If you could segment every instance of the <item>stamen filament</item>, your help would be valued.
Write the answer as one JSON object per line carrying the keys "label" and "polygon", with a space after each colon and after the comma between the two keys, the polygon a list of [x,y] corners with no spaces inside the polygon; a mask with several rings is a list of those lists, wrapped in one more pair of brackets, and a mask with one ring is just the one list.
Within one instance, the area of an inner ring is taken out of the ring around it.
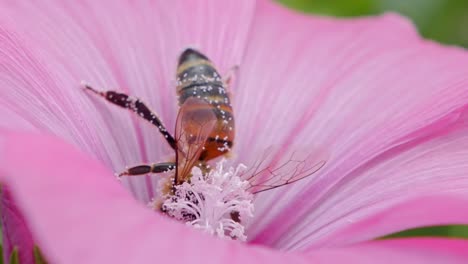
{"label": "stamen filament", "polygon": [[[254,206],[253,205],[253,195],[245,189],[249,186],[247,181],[240,179],[239,174],[247,167],[240,165],[235,169],[231,167],[224,171],[224,165],[226,161],[222,160],[217,164],[215,169],[207,173],[203,173],[200,169],[196,167],[192,169],[192,176],[190,182],[185,182],[175,187],[175,193],[166,196],[162,206],[165,212],[170,216],[191,226],[222,238],[242,240],[246,241],[245,229],[244,225],[253,217]],[[232,217],[233,212],[240,217],[240,222],[236,222]]]}

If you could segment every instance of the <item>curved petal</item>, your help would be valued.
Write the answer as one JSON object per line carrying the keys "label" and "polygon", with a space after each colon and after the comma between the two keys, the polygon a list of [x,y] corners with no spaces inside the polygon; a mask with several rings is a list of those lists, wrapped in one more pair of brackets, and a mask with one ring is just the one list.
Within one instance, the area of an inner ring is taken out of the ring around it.
{"label": "curved petal", "polygon": [[[468,213],[466,213],[466,202],[468,198],[468,166],[466,162],[468,158],[468,124],[467,114],[463,113],[456,124],[437,134],[404,144],[382,155],[350,174],[349,178],[334,187],[326,198],[322,199],[319,207],[312,211],[278,241],[284,248],[299,248],[311,246],[322,246],[329,243],[335,245],[347,244],[370,239],[409,228],[431,225],[454,224],[468,224]],[[432,196],[430,206],[423,200],[420,204],[411,201],[426,196]],[[355,222],[364,222],[360,228],[353,231]],[[378,219],[385,216],[388,221],[376,222],[369,219]],[[349,230],[343,234],[337,235],[333,233],[343,229]],[[386,215],[395,215],[400,221],[393,220]],[[412,211],[413,215],[404,217],[407,210]],[[401,207],[403,211],[400,216],[397,209]],[[451,195],[447,199],[444,195]]]}
{"label": "curved petal", "polygon": [[[349,179],[334,188],[328,198],[323,200],[319,208],[307,216],[303,224],[297,227],[302,231],[289,233],[289,237],[283,237],[284,241],[305,245],[309,243],[313,245],[321,245],[326,241],[335,244],[348,244],[353,242],[366,240],[410,228],[432,225],[455,224],[468,224],[468,218],[465,202],[468,198],[468,166],[466,162],[468,158],[468,118],[467,113],[463,113],[458,122],[436,137],[432,136],[402,145],[388,152],[351,174]],[[345,229],[353,229],[353,222],[366,222],[367,231],[361,230],[359,235],[353,234],[343,235],[338,238],[333,234],[336,230]],[[400,221],[391,221],[375,222],[367,219],[395,213]],[[431,199],[431,206],[423,201],[418,202],[410,202],[421,197],[436,196]],[[404,217],[408,210],[412,211],[413,215]],[[402,208],[402,213],[398,215],[398,208]],[[313,227],[306,221],[313,221]]]}
{"label": "curved petal", "polygon": [[[466,209],[468,202],[468,197],[462,198],[448,194],[444,196],[432,196],[414,199],[391,207],[360,220],[355,221],[351,218],[346,218],[348,226],[342,230],[331,235],[327,236],[326,240],[321,241],[319,247],[328,247],[348,245],[354,243],[373,239],[399,231],[418,226],[445,225],[457,223],[462,224],[468,223],[468,212]],[[312,252],[317,247],[311,247]]]}
{"label": "curved petal", "polygon": [[[23,120],[36,129],[49,132],[59,136],[87,151],[117,171],[123,170],[125,166],[147,162],[162,161],[169,154],[173,154],[155,128],[125,111],[84,93],[80,86],[82,79],[99,89],[111,89],[123,91],[142,98],[158,113],[171,131],[174,126],[176,113],[175,72],[177,57],[184,47],[192,45],[207,53],[223,72],[233,65],[238,64],[242,56],[255,5],[255,1],[219,1],[215,0],[193,1],[161,1],[141,2],[117,1],[86,1],[67,3],[60,1],[50,1],[46,3],[26,2],[2,3],[0,11],[0,104],[10,109],[8,113],[0,112],[0,120],[14,119]],[[145,178],[129,180],[129,185],[140,200],[150,200],[155,182]],[[24,125],[8,124],[10,128],[24,128]]]}
{"label": "curved petal", "polygon": [[175,263],[300,263],[334,263],[346,261],[348,263],[375,263],[375,260],[386,261],[395,258],[411,260],[411,263],[464,263],[468,257],[466,250],[468,241],[434,240],[423,240],[380,241],[345,248],[327,249],[305,254],[295,253],[282,253],[263,248],[230,241],[225,241],[203,234],[177,222],[173,222],[146,208],[132,198],[111,175],[105,167],[73,148],[51,137],[27,134],[12,133],[1,131],[2,144],[0,146],[0,178],[11,190],[17,204],[24,214],[34,236],[49,261],[55,263],[148,263],[161,261]]}
{"label": "curved petal", "polygon": [[466,263],[468,256],[466,249],[468,241],[464,240],[436,239],[420,238],[422,239],[401,239],[374,241],[341,248],[324,249],[317,251],[313,251],[308,255],[309,263],[358,263],[362,264],[371,263],[379,263],[383,264],[398,263],[424,264],[447,263]]}
{"label": "curved petal", "polygon": [[0,206],[2,229],[3,263],[9,263],[9,258],[12,252],[15,247],[22,250],[18,251],[21,263],[33,263],[33,256],[34,242],[31,234],[23,216],[12,199],[10,192],[8,188],[2,187],[0,198]]}
{"label": "curved petal", "polygon": [[[380,189],[374,189],[374,196],[367,198],[356,193],[356,198],[344,204],[355,203],[353,208],[370,206],[372,201],[385,198],[384,187],[391,184],[390,188],[397,188],[402,185],[397,179],[362,176],[368,167],[383,159],[399,155],[405,150],[437,136],[459,120],[461,112],[468,102],[468,53],[462,49],[446,47],[427,41],[421,40],[410,23],[396,15],[388,14],[378,17],[345,20],[311,17],[287,11],[265,0],[258,8],[244,62],[241,68],[239,84],[235,92],[235,109],[250,109],[237,112],[238,127],[242,129],[237,141],[238,160],[246,164],[253,160],[259,149],[276,144],[283,146],[283,152],[315,145],[316,151],[328,153],[328,161],[325,168],[300,184],[296,184],[260,195],[257,201],[257,219],[252,223],[250,234],[255,242],[283,248],[300,248],[325,233],[324,224],[343,219],[339,210],[350,211],[331,201],[347,199],[340,191],[347,188],[349,182],[383,179]],[[411,182],[404,182],[407,189],[449,181],[446,186],[455,184],[448,176],[434,174],[435,178],[420,177]],[[427,194],[428,189],[420,188],[413,195]],[[305,241],[302,235],[305,226],[309,236]],[[445,160],[451,158],[440,154]],[[361,188],[356,184],[355,192]]]}
{"label": "curved petal", "polygon": [[[253,30],[247,35],[253,12],[252,1],[231,2],[213,1],[207,9],[180,2],[173,4],[163,1],[149,5],[86,3],[73,7],[57,2],[38,8],[32,3],[12,3],[0,10],[0,60],[2,94],[0,103],[18,116],[18,126],[23,128],[25,120],[31,126],[57,134],[78,145],[117,170],[125,165],[148,160],[157,160],[165,153],[156,132],[148,127],[134,129],[134,116],[122,115],[120,109],[108,108],[88,99],[76,86],[83,79],[101,86],[120,87],[147,99],[170,125],[176,114],[167,98],[174,95],[168,81],[178,49],[187,44],[200,43],[222,68],[241,58],[244,53],[242,44],[248,37],[252,42],[245,54],[235,95],[236,109],[250,109],[237,112],[240,131],[238,149],[240,161],[252,160],[256,152],[276,143],[290,149],[319,142],[330,152],[328,166],[307,184],[261,196],[258,201],[259,216],[251,233],[257,235],[256,240],[272,245],[287,247],[295,246],[299,237],[283,236],[301,231],[303,226],[321,227],[320,221],[329,222],[340,215],[323,214],[321,219],[316,215],[331,206],[330,201],[343,199],[335,190],[347,189],[347,183],[359,178],[355,172],[370,160],[380,160],[382,153],[391,153],[389,159],[399,153],[395,147],[404,143],[413,143],[425,136],[433,136],[458,119],[460,110],[467,101],[466,68],[466,52],[421,41],[407,22],[390,15],[378,18],[343,21],[302,16],[285,11],[267,2],[262,2],[257,9]],[[130,185],[142,200],[148,199],[152,193],[151,183],[145,189]],[[202,32],[213,32],[209,36],[220,36],[221,41],[205,38]],[[153,87],[163,87],[157,97]],[[181,17],[164,14],[180,13],[173,10],[180,10]],[[150,38],[158,35],[171,36],[166,38]],[[243,24],[232,31],[230,26]],[[181,26],[185,29],[182,34],[177,31]],[[227,12],[220,15],[218,9]],[[211,20],[216,15],[216,24]],[[361,204],[364,208],[368,200]]]}
{"label": "curved petal", "polygon": [[[350,263],[374,263],[377,258],[379,262],[405,258],[405,263],[464,263],[468,258],[467,241],[422,239],[414,240],[379,241],[340,249],[326,249],[301,255],[290,253],[281,253],[262,248],[218,239],[205,235],[180,224],[169,220],[143,207],[128,194],[103,166],[71,147],[53,138],[36,135],[4,132],[0,135],[4,141],[0,148],[0,177],[11,189],[13,195],[31,227],[32,232],[49,260],[54,263],[145,263],[157,261],[169,261],[173,263],[286,263],[334,263],[346,261]],[[100,174],[109,175],[109,177],[95,177]]]}
{"label": "curved petal", "polygon": [[34,237],[49,261],[53,263],[149,263],[158,261],[175,263],[283,263],[288,260],[298,263],[306,263],[301,256],[294,254],[285,254],[262,248],[231,241],[220,240],[162,216],[137,202],[121,185],[104,166],[72,147],[56,139],[47,136],[2,132],[0,136],[2,143],[0,147],[0,180],[11,188],[12,195],[23,213]]}

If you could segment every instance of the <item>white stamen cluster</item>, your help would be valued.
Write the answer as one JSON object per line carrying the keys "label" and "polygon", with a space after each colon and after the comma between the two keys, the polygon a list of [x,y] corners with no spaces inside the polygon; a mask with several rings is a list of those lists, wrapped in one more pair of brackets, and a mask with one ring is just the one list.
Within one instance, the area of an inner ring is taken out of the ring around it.
{"label": "white stamen cluster", "polygon": [[175,187],[175,194],[168,195],[163,203],[162,208],[168,215],[176,219],[184,222],[191,226],[222,238],[233,239],[244,241],[246,240],[245,229],[244,225],[253,217],[254,208],[253,201],[253,195],[245,189],[249,186],[248,181],[242,180],[239,176],[240,172],[245,169],[245,165],[240,165],[235,169],[231,167],[225,171],[224,167],[225,161],[224,159],[217,164],[215,169],[205,174],[197,167],[193,167],[191,180]]}

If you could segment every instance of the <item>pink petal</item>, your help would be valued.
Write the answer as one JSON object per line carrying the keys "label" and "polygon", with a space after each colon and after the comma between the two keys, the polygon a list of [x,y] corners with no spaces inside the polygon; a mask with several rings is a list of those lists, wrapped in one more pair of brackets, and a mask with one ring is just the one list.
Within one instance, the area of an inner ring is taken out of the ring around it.
{"label": "pink petal", "polygon": [[[387,208],[383,211],[381,211],[361,220],[354,222],[349,221],[347,227],[326,238],[326,241],[321,241],[320,247],[328,247],[351,244],[362,241],[366,241],[381,236],[387,235],[411,227],[422,226],[454,224],[455,223],[464,224],[468,223],[468,211],[465,209],[468,202],[468,196],[463,199],[455,196],[446,195],[444,196],[435,196],[419,198]],[[309,250],[313,251],[314,247]]]}
{"label": "pink petal", "polygon": [[[335,186],[330,192],[326,198],[322,200],[319,207],[307,215],[285,235],[281,239],[280,243],[287,248],[301,248],[309,245],[322,246],[328,243],[335,244],[346,244],[370,239],[402,230],[421,226],[451,224],[468,224],[468,215],[466,211],[466,201],[468,201],[468,166],[466,162],[468,158],[468,117],[465,112],[460,118],[458,123],[437,136],[427,137],[415,142],[408,143],[390,151],[369,163],[363,168],[351,175],[349,179]],[[342,229],[353,229],[353,223],[364,221],[367,232],[357,230],[353,231],[359,233],[335,235],[336,231]],[[383,210],[388,214],[395,214],[399,221],[390,220],[383,223],[377,222],[365,218],[380,217]],[[430,199],[433,206],[424,206],[410,201],[426,196],[437,196]],[[407,211],[413,211],[413,215],[406,217],[401,216],[390,208],[395,206],[413,209],[401,209]],[[379,225],[373,227],[374,222]]]}
{"label": "pink petal", "polygon": [[[468,153],[455,145],[466,144],[462,131],[457,139],[454,134],[452,147],[443,147],[448,138],[441,138],[416,148],[423,143],[439,137],[452,125],[459,121],[461,112],[468,102],[468,53],[461,49],[446,47],[421,39],[408,21],[391,14],[375,18],[340,20],[302,16],[266,2],[258,7],[240,76],[240,82],[235,94],[235,109],[250,109],[236,112],[238,126],[242,131],[236,141],[239,161],[249,164],[260,148],[275,144],[283,146],[283,152],[313,146],[310,150],[328,153],[328,161],[325,168],[301,184],[296,184],[260,195],[257,201],[256,213],[258,217],[252,224],[250,234],[254,242],[287,249],[299,249],[314,243],[334,230],[344,227],[352,213],[363,216],[410,198],[457,189],[459,193],[467,193],[467,169],[462,163]],[[436,158],[415,159],[434,149],[438,150]],[[432,166],[438,166],[438,170],[428,171]],[[393,160],[393,167],[389,166],[388,160]],[[455,147],[458,153],[452,154]]]}
{"label": "pink petal", "polygon": [[378,259],[380,264],[395,259],[408,260],[404,263],[465,263],[468,257],[466,250],[468,241],[434,240],[422,239],[418,240],[382,241],[358,245],[352,247],[322,250],[305,254],[297,253],[282,253],[259,247],[233,242],[220,240],[191,229],[179,223],[171,221],[146,208],[134,200],[104,166],[71,147],[53,138],[37,135],[2,132],[1,137],[3,141],[0,147],[0,179],[10,187],[19,207],[25,215],[32,232],[50,262],[57,263],[147,263],[155,262],[186,263],[339,263],[374,263]]}
{"label": "pink petal", "polygon": [[4,263],[9,263],[10,255],[15,247],[22,250],[18,251],[20,260],[24,263],[33,263],[33,255],[34,243],[31,234],[23,216],[13,201],[12,202],[10,191],[2,185],[0,207],[2,223],[2,236],[3,258]]}
{"label": "pink petal", "polygon": [[[101,160],[114,170],[120,173],[126,166],[147,162],[163,161],[173,154],[155,128],[118,107],[108,105],[100,99],[92,98],[80,89],[80,83],[83,79],[99,89],[117,89],[142,98],[158,113],[171,131],[174,126],[176,111],[176,100],[174,83],[177,57],[183,49],[192,44],[207,53],[219,67],[221,72],[225,72],[232,66],[240,63],[255,5],[254,1],[219,1],[215,0],[193,1],[169,1],[162,0],[142,3],[123,1],[84,1],[69,3],[61,1],[50,1],[46,3],[18,2],[0,4],[0,67],[3,73],[0,79],[0,104],[11,110],[0,113],[0,124],[7,123],[7,127],[24,128],[24,124],[13,120],[25,120],[30,127],[60,136]],[[156,182],[156,177],[152,179],[132,179],[124,182],[140,200],[147,201],[151,198]]]}
{"label": "pink petal", "polygon": [[[116,171],[136,163],[162,160],[171,152],[154,129],[119,109],[87,97],[77,86],[82,79],[100,87],[124,90],[143,98],[159,113],[169,127],[173,125],[176,109],[173,88],[168,77],[173,76],[177,54],[186,45],[195,44],[214,59],[224,73],[232,64],[242,64],[233,93],[239,134],[236,144],[237,160],[249,164],[259,152],[272,145],[284,146],[284,152],[315,145],[329,155],[327,167],[310,179],[308,184],[298,184],[259,196],[257,203],[257,219],[252,225],[250,234],[256,241],[282,248],[301,248],[312,244],[329,232],[343,228],[347,224],[344,214],[353,211],[361,217],[377,212],[370,205],[376,200],[387,199],[390,194],[382,189],[390,183],[399,198],[402,188],[410,189],[423,185],[413,196],[425,194],[439,183],[440,175],[429,181],[424,176],[402,185],[399,181],[391,182],[377,174],[362,175],[368,167],[384,160],[393,160],[400,153],[417,146],[424,137],[426,141],[440,135],[446,127],[458,120],[460,110],[468,100],[466,52],[455,48],[446,48],[420,39],[409,23],[393,15],[355,20],[338,20],[302,16],[282,9],[268,2],[258,3],[255,13],[253,1],[207,1],[198,6],[199,2],[154,2],[150,4],[93,2],[70,6],[58,1],[38,6],[34,3],[10,3],[0,10],[0,67],[4,73],[0,79],[0,109],[0,125],[12,128],[37,129],[58,135],[94,156]],[[148,178],[125,182],[142,201],[149,200],[156,182]],[[356,181],[380,186],[371,198],[357,195],[346,203],[346,195],[340,195],[342,190],[352,190]],[[384,209],[394,204],[395,200],[389,200]],[[408,142],[402,150],[395,147]],[[454,184],[453,178],[448,180],[448,187]]]}
{"label": "pink petal", "polygon": [[51,263],[146,263],[162,261],[176,263],[254,263],[258,261],[266,263],[283,263],[287,260],[296,260],[299,264],[303,258],[295,254],[285,254],[258,247],[249,247],[245,244],[220,240],[168,219],[140,204],[129,194],[104,166],[82,153],[54,138],[37,135],[2,132],[0,136],[3,143],[0,147],[0,177],[5,184],[10,187],[16,202],[27,220],[33,235]]}
{"label": "pink petal", "polygon": [[445,263],[466,263],[468,256],[467,246],[468,240],[432,239],[422,238],[420,239],[404,239],[376,241],[340,248],[325,249],[318,251],[313,251],[308,255],[309,263],[358,263],[362,264],[371,263],[387,264],[394,263],[426,264]]}

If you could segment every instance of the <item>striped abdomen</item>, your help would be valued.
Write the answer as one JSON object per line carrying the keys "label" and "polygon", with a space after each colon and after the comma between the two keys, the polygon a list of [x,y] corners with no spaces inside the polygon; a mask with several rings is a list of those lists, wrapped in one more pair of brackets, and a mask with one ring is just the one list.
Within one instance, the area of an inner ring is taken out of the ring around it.
{"label": "striped abdomen", "polygon": [[229,96],[221,77],[207,57],[196,50],[191,49],[187,49],[180,55],[177,72],[177,93],[179,97],[179,105],[181,105],[189,98],[194,97],[204,100],[210,104],[201,104],[192,108],[195,115],[197,111],[203,111],[209,108],[216,114],[217,122],[214,129],[208,138],[204,150],[200,156],[200,160],[209,160],[225,154],[229,151],[233,144],[235,133],[234,119]]}

